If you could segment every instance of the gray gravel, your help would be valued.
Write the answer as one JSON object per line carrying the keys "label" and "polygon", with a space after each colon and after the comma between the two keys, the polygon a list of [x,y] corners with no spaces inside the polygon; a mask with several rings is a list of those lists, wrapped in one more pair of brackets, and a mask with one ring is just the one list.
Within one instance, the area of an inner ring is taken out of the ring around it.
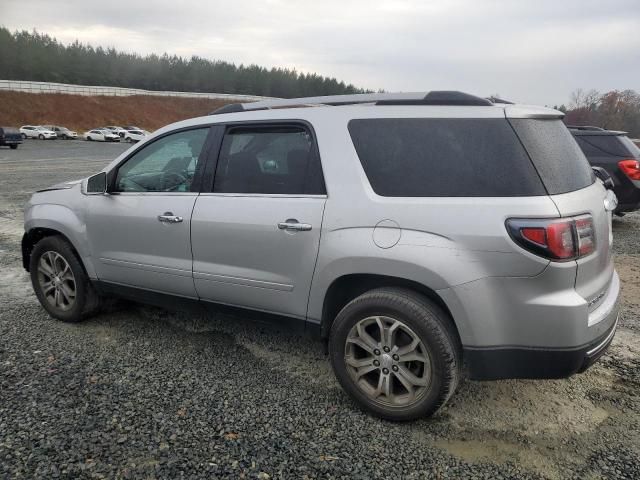
{"label": "gray gravel", "polygon": [[457,478],[640,478],[640,333],[637,328],[640,299],[640,258],[637,252],[640,215],[630,215],[615,222],[615,246],[625,290],[622,326],[608,355],[585,374],[558,381],[464,382],[450,403],[437,417],[409,424],[392,424],[361,413],[338,387],[319,343],[238,318],[197,316],[120,303],[96,318],[76,326],[51,320],[38,304],[19,262],[21,208],[31,190],[95,172],[126,147],[119,145],[29,141],[17,151],[0,150],[0,478]]}

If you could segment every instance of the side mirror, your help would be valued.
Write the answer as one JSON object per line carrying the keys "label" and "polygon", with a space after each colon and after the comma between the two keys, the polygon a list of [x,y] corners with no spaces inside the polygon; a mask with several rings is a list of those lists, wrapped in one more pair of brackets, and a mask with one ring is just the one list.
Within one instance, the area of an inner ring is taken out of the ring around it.
{"label": "side mirror", "polygon": [[612,191],[614,187],[614,183],[610,175],[604,168],[600,167],[593,166],[592,169],[596,177],[603,182],[605,188]]}
{"label": "side mirror", "polygon": [[101,172],[88,178],[87,182],[86,193],[89,194],[102,194],[106,193],[107,189],[107,175],[105,172]]}

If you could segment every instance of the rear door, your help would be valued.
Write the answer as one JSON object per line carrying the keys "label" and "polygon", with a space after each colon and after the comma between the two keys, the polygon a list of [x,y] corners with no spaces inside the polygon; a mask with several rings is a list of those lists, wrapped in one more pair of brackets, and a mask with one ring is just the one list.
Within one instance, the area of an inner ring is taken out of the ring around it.
{"label": "rear door", "polygon": [[313,132],[308,125],[287,122],[270,124],[234,124],[226,127],[215,169],[215,180],[197,199],[192,219],[192,244],[194,281],[198,295],[202,300],[305,318],[311,282],[317,257],[326,193]]}
{"label": "rear door", "polygon": [[611,256],[612,237],[611,226],[611,218],[612,212],[605,209],[606,190],[600,181],[596,181],[589,163],[573,137],[560,120],[519,119],[510,120],[530,156],[550,196],[562,217],[588,215],[592,216],[595,233],[596,248],[594,252],[577,260],[577,269],[575,289],[590,305],[590,310],[596,309],[613,279],[614,267]]}

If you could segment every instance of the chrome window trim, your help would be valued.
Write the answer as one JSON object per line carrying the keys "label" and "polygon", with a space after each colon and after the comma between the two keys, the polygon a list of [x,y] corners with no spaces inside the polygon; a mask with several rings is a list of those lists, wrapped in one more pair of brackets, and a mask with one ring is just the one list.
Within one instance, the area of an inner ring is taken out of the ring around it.
{"label": "chrome window trim", "polygon": [[208,192],[204,192],[199,195],[202,196],[232,197],[266,198],[308,198],[325,199],[329,197],[325,194],[273,194],[251,193],[234,193]]}
{"label": "chrome window trim", "polygon": [[141,196],[139,195],[160,196],[168,195],[175,196],[179,195],[182,196],[198,196],[198,192],[179,192],[165,191],[167,192],[159,191],[153,191],[149,192],[111,192],[107,195],[121,196],[119,195],[128,196]]}

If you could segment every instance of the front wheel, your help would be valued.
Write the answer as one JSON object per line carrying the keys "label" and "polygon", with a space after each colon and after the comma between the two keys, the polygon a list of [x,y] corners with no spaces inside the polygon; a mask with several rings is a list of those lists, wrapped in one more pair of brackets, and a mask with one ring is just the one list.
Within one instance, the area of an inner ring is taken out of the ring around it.
{"label": "front wheel", "polygon": [[330,360],[335,373],[344,390],[365,409],[382,418],[398,421],[406,421],[432,415],[447,402],[457,388],[460,366],[460,349],[457,336],[446,313],[427,298],[410,290],[395,288],[379,288],[366,293],[354,299],[343,308],[334,321],[329,338]]}
{"label": "front wheel", "polygon": [[18,145],[17,144],[13,144],[9,146],[11,147],[10,148],[14,150],[18,148]]}
{"label": "front wheel", "polygon": [[43,239],[36,244],[30,257],[30,274],[33,288],[40,303],[51,316],[59,320],[67,322],[79,322],[96,312],[99,306],[99,298],[73,249],[69,243],[60,237],[52,236]]}

